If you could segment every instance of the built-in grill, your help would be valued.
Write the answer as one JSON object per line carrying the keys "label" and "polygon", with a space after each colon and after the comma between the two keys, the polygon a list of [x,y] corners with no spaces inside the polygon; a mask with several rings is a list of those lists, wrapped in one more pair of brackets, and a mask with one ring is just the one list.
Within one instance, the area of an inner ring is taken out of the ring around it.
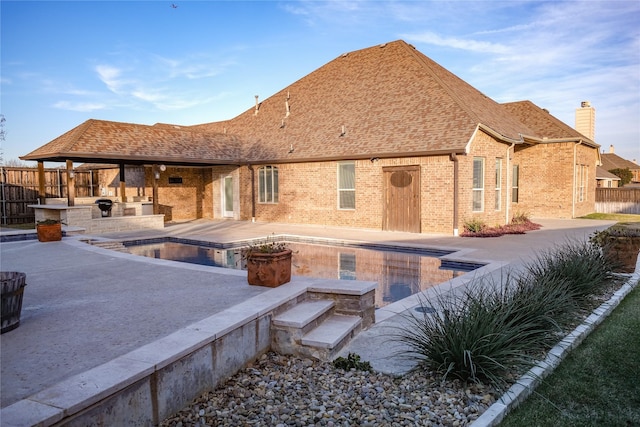
{"label": "built-in grill", "polygon": [[109,217],[111,214],[111,210],[113,205],[113,201],[109,199],[97,199],[95,203],[97,204],[101,212],[102,217]]}

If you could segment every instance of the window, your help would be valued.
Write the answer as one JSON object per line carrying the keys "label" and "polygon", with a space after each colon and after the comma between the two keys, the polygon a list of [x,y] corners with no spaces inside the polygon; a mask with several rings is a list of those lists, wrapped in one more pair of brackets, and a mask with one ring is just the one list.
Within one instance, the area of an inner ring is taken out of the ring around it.
{"label": "window", "polygon": [[355,162],[344,162],[338,164],[338,205],[339,209],[355,209]]}
{"label": "window", "polygon": [[339,280],[356,280],[356,255],[351,253],[339,253]]}
{"label": "window", "polygon": [[514,203],[518,203],[519,191],[519,168],[518,164],[513,166],[512,185],[512,200],[510,200]]}
{"label": "window", "polygon": [[474,157],[473,162],[473,188],[472,207],[473,211],[478,212],[483,211],[484,189],[484,158],[478,157]]}
{"label": "window", "polygon": [[258,200],[259,203],[278,203],[278,168],[274,166],[264,166],[258,169],[258,179],[259,183]]}
{"label": "window", "polygon": [[576,165],[577,183],[578,202],[582,202],[586,200],[587,183],[588,169],[586,165]]}
{"label": "window", "polygon": [[500,212],[501,208],[501,185],[502,177],[501,179],[502,171],[502,158],[496,158],[495,165],[495,210]]}

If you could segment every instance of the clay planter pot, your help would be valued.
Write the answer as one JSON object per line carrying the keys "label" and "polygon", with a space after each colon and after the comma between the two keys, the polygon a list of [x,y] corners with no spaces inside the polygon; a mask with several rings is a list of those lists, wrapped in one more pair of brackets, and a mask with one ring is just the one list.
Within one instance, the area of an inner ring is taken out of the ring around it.
{"label": "clay planter pot", "polygon": [[38,240],[42,242],[60,241],[62,238],[62,232],[61,223],[56,223],[54,224],[38,224],[36,225]]}
{"label": "clay planter pot", "polygon": [[606,248],[608,254],[620,264],[615,272],[632,273],[635,271],[638,255],[640,250],[640,236],[608,236]]}
{"label": "clay planter pot", "polygon": [[266,253],[254,252],[247,255],[247,260],[248,282],[251,285],[271,287],[276,287],[288,282],[291,280],[291,265],[292,251],[288,249],[281,252],[275,253]]}

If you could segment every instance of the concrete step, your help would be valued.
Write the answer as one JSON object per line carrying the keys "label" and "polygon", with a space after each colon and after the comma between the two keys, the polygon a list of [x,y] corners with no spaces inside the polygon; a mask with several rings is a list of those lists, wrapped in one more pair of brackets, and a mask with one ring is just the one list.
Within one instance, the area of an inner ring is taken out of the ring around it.
{"label": "concrete step", "polygon": [[303,336],[300,342],[302,347],[300,353],[323,360],[329,360],[360,331],[362,322],[360,317],[356,316],[352,316],[333,314],[308,333]]}
{"label": "concrete step", "polygon": [[122,242],[112,241],[91,241],[91,244],[105,249],[113,250],[125,253],[129,253],[128,249]]}
{"label": "concrete step", "polygon": [[307,327],[310,325],[315,326],[313,323],[334,307],[334,302],[330,300],[314,300],[300,303],[275,317],[272,322],[275,328],[295,328],[307,332]]}

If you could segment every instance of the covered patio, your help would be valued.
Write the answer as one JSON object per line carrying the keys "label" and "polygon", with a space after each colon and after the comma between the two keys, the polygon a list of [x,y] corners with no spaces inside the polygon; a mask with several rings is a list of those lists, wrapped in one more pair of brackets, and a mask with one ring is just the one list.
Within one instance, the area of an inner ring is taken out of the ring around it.
{"label": "covered patio", "polygon": [[[164,220],[171,220],[170,210],[163,209],[163,201],[159,190],[162,185],[177,187],[168,171],[178,168],[189,168],[197,170],[205,170],[215,166],[228,166],[236,169],[241,163],[241,142],[237,137],[221,133],[195,130],[177,125],[159,124],[151,126],[90,119],[20,159],[38,161],[38,204],[29,206],[34,209],[36,222],[48,219],[61,220],[68,226],[98,233],[140,228],[162,228]],[[81,162],[85,168],[90,168],[92,164],[108,164],[118,169],[117,181],[120,186],[114,191],[106,192],[96,197],[76,198],[74,167]],[[68,190],[66,199],[47,197],[44,175],[44,162],[64,163]],[[127,168],[132,166],[143,167],[144,189],[150,189],[151,197],[127,196]],[[96,201],[106,198],[117,204],[106,215],[96,206]],[[197,215],[190,219],[198,219]]]}

